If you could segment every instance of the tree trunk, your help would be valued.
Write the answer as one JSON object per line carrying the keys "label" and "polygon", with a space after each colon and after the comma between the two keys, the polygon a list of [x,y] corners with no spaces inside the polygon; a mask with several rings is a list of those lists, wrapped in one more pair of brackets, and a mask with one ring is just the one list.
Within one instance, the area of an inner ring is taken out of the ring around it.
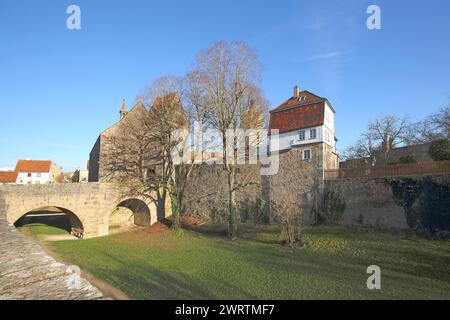
{"label": "tree trunk", "polygon": [[159,198],[157,201],[157,221],[163,221],[165,218],[165,213],[166,209],[165,206],[167,194],[167,190],[163,190],[159,197]]}
{"label": "tree trunk", "polygon": [[235,183],[235,176],[234,167],[228,174],[229,196],[229,211],[228,236],[231,240],[235,240],[237,237],[236,204],[234,185]]}
{"label": "tree trunk", "polygon": [[171,228],[174,230],[178,230],[180,227],[180,202],[178,196],[174,193],[170,193],[171,204],[172,212],[172,223]]}

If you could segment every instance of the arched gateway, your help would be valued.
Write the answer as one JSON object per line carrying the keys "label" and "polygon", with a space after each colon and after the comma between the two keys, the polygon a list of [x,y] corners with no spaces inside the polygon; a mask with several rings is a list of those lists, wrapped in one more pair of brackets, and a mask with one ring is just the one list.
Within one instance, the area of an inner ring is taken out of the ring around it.
{"label": "arched gateway", "polygon": [[[136,199],[125,196],[119,185],[104,183],[69,183],[67,184],[19,185],[0,185],[0,201],[4,203],[0,208],[0,218],[5,218],[10,224],[15,224],[23,217],[39,208],[52,207],[59,209],[66,214],[70,221],[70,225],[83,230],[84,238],[106,235],[109,233],[109,225],[111,216],[118,206],[130,209],[134,216],[135,225],[151,225],[157,221],[156,204],[146,199]],[[166,215],[170,215],[170,207],[166,207]]]}

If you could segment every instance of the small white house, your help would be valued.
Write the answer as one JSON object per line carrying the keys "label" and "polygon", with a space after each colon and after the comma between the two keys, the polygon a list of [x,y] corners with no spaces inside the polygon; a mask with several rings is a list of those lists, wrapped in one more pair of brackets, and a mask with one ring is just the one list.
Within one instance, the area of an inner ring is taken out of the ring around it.
{"label": "small white house", "polygon": [[15,171],[17,173],[16,184],[44,184],[53,182],[55,177],[59,176],[62,172],[60,167],[49,160],[41,161],[43,160],[18,160]]}

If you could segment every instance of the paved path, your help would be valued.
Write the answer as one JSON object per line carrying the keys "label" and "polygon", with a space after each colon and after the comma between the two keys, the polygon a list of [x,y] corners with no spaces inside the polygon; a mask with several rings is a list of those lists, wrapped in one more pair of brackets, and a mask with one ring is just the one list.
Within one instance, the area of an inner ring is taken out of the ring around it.
{"label": "paved path", "polygon": [[50,256],[45,253],[41,247],[31,239],[17,231],[15,227],[8,224],[5,219],[4,214],[4,204],[0,198],[0,300],[11,299],[45,300],[62,299],[102,299],[103,295],[98,289],[94,287],[86,280],[80,277],[65,265],[57,262]]}

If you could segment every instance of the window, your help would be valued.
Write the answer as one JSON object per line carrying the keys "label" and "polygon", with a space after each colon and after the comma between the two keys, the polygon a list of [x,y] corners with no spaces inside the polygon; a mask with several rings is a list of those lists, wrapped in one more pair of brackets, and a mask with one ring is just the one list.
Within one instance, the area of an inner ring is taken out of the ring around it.
{"label": "window", "polygon": [[40,181],[36,181],[36,184],[40,184]]}
{"label": "window", "polygon": [[299,131],[299,140],[303,140],[301,141],[305,140],[305,132],[306,131],[303,130]]}
{"label": "window", "polygon": [[308,161],[311,159],[311,150],[309,149],[305,149],[307,150],[303,150],[303,160]]}
{"label": "window", "polygon": [[316,135],[317,137],[316,133],[316,129],[311,129],[310,132],[310,139],[316,139]]}
{"label": "window", "polygon": [[31,171],[30,173],[29,171],[27,174],[27,177],[31,177],[32,175]]}
{"label": "window", "polygon": [[41,173],[39,171],[36,175],[37,177],[41,177]]}

